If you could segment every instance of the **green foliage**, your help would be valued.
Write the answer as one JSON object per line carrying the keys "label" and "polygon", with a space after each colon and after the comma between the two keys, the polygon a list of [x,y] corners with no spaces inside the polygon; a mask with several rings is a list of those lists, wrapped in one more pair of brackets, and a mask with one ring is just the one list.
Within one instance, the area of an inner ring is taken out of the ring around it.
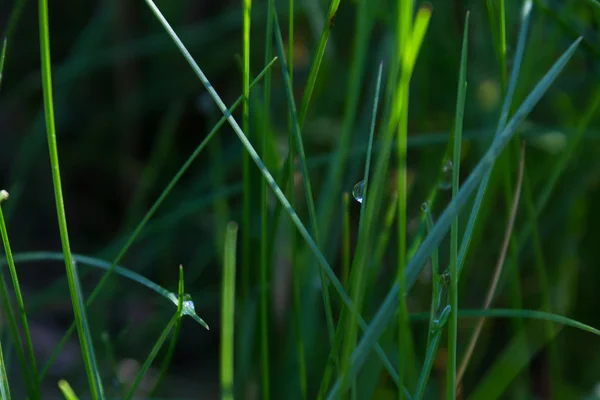
{"label": "green foliage", "polygon": [[[270,398],[577,398],[598,396],[596,371],[600,363],[597,303],[597,183],[600,179],[598,116],[600,88],[597,84],[600,12],[597,1],[546,2],[541,0],[468,2],[245,0],[231,3],[166,1],[79,3],[63,7],[39,0],[37,23],[25,1],[14,2],[5,26],[0,61],[0,232],[6,261],[0,262],[0,398],[50,398],[151,398]],[[473,353],[466,348],[470,337],[477,337]],[[488,296],[493,299],[489,308],[477,309]],[[501,264],[499,279],[491,266]]]}

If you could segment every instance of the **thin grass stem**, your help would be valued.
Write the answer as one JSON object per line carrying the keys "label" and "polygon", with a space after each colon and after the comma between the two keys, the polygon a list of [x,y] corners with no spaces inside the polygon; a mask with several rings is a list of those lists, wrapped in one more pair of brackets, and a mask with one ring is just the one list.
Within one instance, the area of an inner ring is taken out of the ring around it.
{"label": "thin grass stem", "polygon": [[52,171],[53,183],[61,241],[65,258],[65,264],[70,294],[72,301],[82,354],[92,398],[95,400],[104,398],[102,382],[96,361],[85,309],[85,305],[77,272],[77,267],[72,258],[62,191],[54,117],[51,74],[51,65],[48,10],[48,0],[39,0],[39,21],[42,83],[49,154]]}
{"label": "thin grass stem", "polygon": [[225,400],[230,400],[234,398],[234,344],[235,314],[235,286],[236,264],[237,231],[238,229],[237,224],[232,222],[227,225],[225,244],[223,274],[221,313],[221,370],[220,374],[221,388],[221,398]]}

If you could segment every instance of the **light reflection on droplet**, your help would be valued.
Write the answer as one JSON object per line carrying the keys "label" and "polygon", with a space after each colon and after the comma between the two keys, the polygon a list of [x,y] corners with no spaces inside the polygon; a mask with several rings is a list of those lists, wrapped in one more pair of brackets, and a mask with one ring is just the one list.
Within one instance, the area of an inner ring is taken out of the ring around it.
{"label": "light reflection on droplet", "polygon": [[364,190],[365,182],[366,181],[362,180],[355,185],[352,191],[352,196],[353,194],[354,199],[360,203],[362,203],[364,198]]}

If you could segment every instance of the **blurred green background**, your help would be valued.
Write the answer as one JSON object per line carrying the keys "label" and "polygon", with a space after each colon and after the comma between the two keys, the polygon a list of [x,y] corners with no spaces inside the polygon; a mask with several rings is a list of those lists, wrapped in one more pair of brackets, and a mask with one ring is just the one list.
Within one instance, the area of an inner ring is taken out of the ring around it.
{"label": "blurred green background", "polygon": [[[158,195],[222,115],[143,1],[115,0],[81,2],[56,0],[49,3],[55,109],[62,177],[72,251],[111,261]],[[527,144],[525,169],[530,183],[529,199],[535,207],[552,168],[581,129],[584,139],[570,154],[568,165],[536,222],[539,243],[527,228],[530,219],[525,197],[521,199],[513,239],[494,307],[540,309],[549,297],[552,311],[600,327],[599,213],[595,206],[600,200],[600,119],[595,111],[584,125],[580,124],[600,91],[600,9],[591,1],[534,1],[534,9],[514,104],[518,105],[557,58],[581,34],[585,39],[568,65],[519,131]],[[242,222],[242,146],[228,125],[224,125],[165,201],[120,264],[176,292],[179,265],[184,265],[186,290],[193,297],[198,314],[212,327],[210,331],[185,318],[166,382],[153,397],[210,399],[219,397],[220,296],[224,229],[228,220]],[[488,13],[489,4],[497,10],[498,1],[432,0],[433,14],[412,78],[410,95],[408,173],[408,241],[418,235],[422,204],[437,179],[453,122],[464,15],[471,12],[462,177],[467,177],[491,141],[502,102],[504,89]],[[23,5],[22,13],[10,34],[0,97],[0,186],[12,194],[4,209],[14,253],[61,250],[43,120],[36,1],[0,1],[0,31],[7,34],[12,7]],[[342,131],[350,126],[352,147],[337,192],[327,194],[340,200],[361,179],[376,72],[381,60],[389,61],[394,4],[393,0],[370,0],[371,26],[365,32],[357,29],[357,1],[341,0],[302,134],[317,205]],[[259,202],[252,200],[251,253],[248,269],[249,289],[238,285],[236,312],[236,392],[240,398],[260,398],[259,292],[269,290],[271,385],[272,398],[300,398],[293,323],[290,227],[284,214],[280,220],[271,262],[268,288],[260,288],[258,276]],[[173,305],[142,286],[115,275],[88,311],[99,363],[108,392],[117,393],[143,361],[173,312]],[[242,92],[242,1],[162,1],[156,2],[226,103],[231,105]],[[600,398],[600,340],[589,333],[564,327],[550,346],[542,340],[515,378],[503,383],[507,398]],[[495,168],[460,284],[460,308],[481,308],[503,238],[510,204],[503,168],[517,169],[516,151],[507,152]],[[43,364],[73,319],[63,262],[42,261],[17,265],[39,364]],[[320,0],[296,1],[294,19],[294,91],[299,104],[330,2]],[[315,397],[329,350],[317,275],[303,286],[303,317],[309,399]],[[473,392],[497,363],[522,321],[491,319],[486,324],[461,388],[461,396]],[[287,107],[280,66],[273,66],[271,121],[275,151],[266,163],[277,178],[287,152]],[[57,398],[56,380],[66,378],[81,395],[87,386],[76,337],[72,338],[43,383],[45,398]],[[368,322],[379,306],[394,276],[395,239],[391,239],[380,271],[367,294],[363,315]],[[254,78],[264,67],[266,1],[252,2],[251,73]],[[328,235],[323,238],[322,252],[339,273],[343,209],[339,206],[328,217]],[[393,398],[394,383],[373,359],[362,393],[363,398]],[[506,1],[508,73],[516,42],[521,2]],[[426,270],[407,300],[410,312],[428,312],[430,288]],[[444,385],[444,340],[437,357],[426,398],[441,398]],[[4,346],[14,399],[24,397],[21,379],[10,346]],[[262,118],[260,98],[251,97],[249,140],[257,146]],[[422,362],[427,330],[425,322],[411,322],[417,361]],[[84,293],[91,292],[101,273],[80,265]],[[459,320],[459,355],[472,331],[473,320]],[[277,11],[287,40],[288,1],[277,1]],[[438,216],[450,199],[450,191],[441,189],[433,214]],[[353,242],[358,228],[359,203],[350,203]],[[308,224],[304,194],[298,189],[296,201],[300,217]],[[448,262],[447,242],[440,249],[442,266]],[[253,188],[258,193],[260,175],[253,169]],[[539,267],[547,272],[547,288],[540,282]],[[365,52],[356,56],[361,39],[366,43]],[[340,303],[334,295],[334,315],[339,315]],[[271,195],[267,208],[273,213],[276,202]],[[155,369],[143,385],[151,387]],[[0,338],[10,344],[4,328]],[[468,215],[462,213],[461,231]],[[241,122],[241,109],[233,114]]]}

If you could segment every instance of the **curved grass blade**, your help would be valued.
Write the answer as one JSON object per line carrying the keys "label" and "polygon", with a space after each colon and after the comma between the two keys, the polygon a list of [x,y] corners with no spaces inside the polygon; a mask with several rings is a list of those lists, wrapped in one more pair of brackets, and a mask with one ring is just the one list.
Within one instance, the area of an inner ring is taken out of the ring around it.
{"label": "curved grass blade", "polygon": [[[595,335],[600,336],[600,329],[594,327],[571,318],[559,314],[548,312],[535,310],[521,309],[491,308],[489,309],[463,309],[459,311],[459,318],[471,318],[475,319],[484,318],[488,319],[503,318],[515,318],[553,322],[581,330]],[[416,321],[426,320],[430,314],[424,313],[411,314],[411,320]]]}
{"label": "curved grass blade", "polygon": [[69,287],[82,353],[91,394],[95,400],[104,398],[102,382],[96,361],[91,336],[87,319],[83,297],[77,272],[77,268],[73,261],[70,248],[65,210],[61,183],[54,117],[51,75],[51,63],[49,33],[48,0],[39,0],[39,23],[42,83],[48,144],[51,165],[60,236],[65,258],[65,264]]}
{"label": "curved grass blade", "polygon": [[[438,246],[448,229],[454,216],[460,211],[485,174],[492,168],[496,159],[512,137],[520,124],[544,94],[572,56],[581,41],[580,38],[573,43],[553,65],[527,97],[501,133],[494,141],[489,149],[464,184],[458,194],[450,203],[439,219],[431,234],[427,237],[407,267],[406,277],[407,291],[412,287],[433,249]],[[396,283],[389,292],[354,353],[352,357],[352,375],[356,374],[364,361],[370,349],[394,316],[397,308],[400,292],[398,283]],[[341,381],[339,380],[330,392],[329,398],[334,399],[342,388]]]}
{"label": "curved grass blade", "polygon": [[[10,391],[8,379],[6,371],[1,342],[0,343],[0,398],[10,400]],[[8,196],[6,191],[2,190],[0,193],[0,205]],[[3,294],[6,294],[6,285],[2,273],[0,273],[0,278],[2,281],[1,283],[3,287]],[[4,298],[5,306],[9,308],[9,311],[11,311],[8,302],[7,296]],[[2,64],[4,56],[2,58],[0,61],[0,77],[1,79]],[[14,345],[21,349],[21,346],[16,343]]]}

